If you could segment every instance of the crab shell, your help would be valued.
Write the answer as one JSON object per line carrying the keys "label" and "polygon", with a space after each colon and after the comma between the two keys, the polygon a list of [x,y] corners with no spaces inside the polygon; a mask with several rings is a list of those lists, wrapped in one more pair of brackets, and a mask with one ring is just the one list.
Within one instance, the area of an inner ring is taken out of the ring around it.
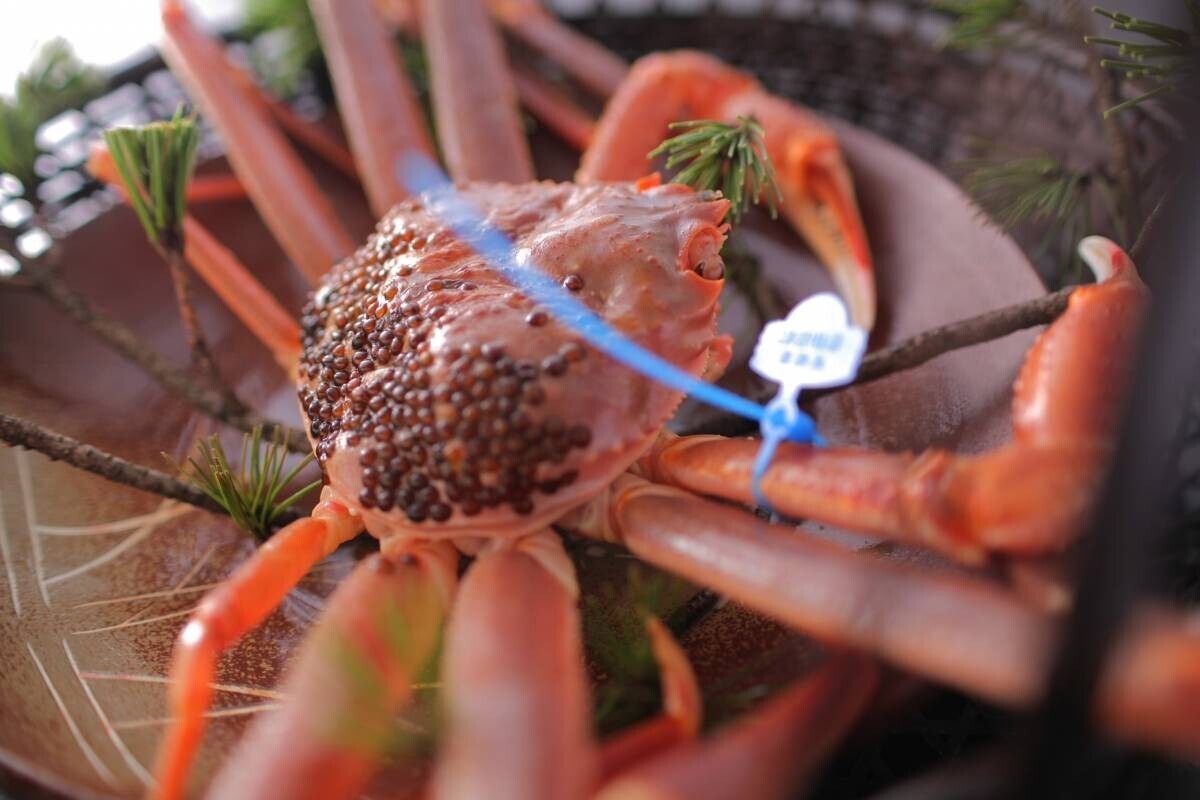
{"label": "crab shell", "polygon": [[[681,401],[681,395],[593,350],[509,284],[414,198],[394,208],[363,247],[331,272],[305,308],[299,396],[317,457],[335,494],[361,516],[376,537],[519,536],[546,525],[597,494],[644,452]],[[543,270],[625,336],[695,376],[723,368],[728,342],[715,334],[727,200],[678,186],[546,184],[469,184],[458,187],[466,199],[515,242],[523,268]]]}

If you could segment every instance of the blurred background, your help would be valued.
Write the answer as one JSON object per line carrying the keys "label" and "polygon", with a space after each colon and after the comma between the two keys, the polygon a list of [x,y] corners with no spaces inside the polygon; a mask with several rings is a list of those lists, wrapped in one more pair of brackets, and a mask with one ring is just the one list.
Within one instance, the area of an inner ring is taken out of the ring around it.
{"label": "blurred background", "polygon": [[[16,77],[29,63],[41,45],[56,37],[65,38],[84,62],[107,69],[120,69],[147,57],[159,39],[158,0],[39,0],[35,2],[4,0],[0,6],[0,94],[11,93]],[[226,29],[240,25],[244,15],[244,0],[194,0],[190,4],[209,24]],[[1178,12],[1182,4],[1163,0],[1112,0],[1105,7],[1162,19],[1165,13]],[[720,6],[733,10],[771,5],[784,6],[805,4],[787,0],[764,4],[758,0],[725,0]],[[622,0],[612,5],[634,12],[655,6],[653,0]],[[684,1],[671,4],[683,10],[704,4]],[[558,4],[570,10],[571,2]]]}

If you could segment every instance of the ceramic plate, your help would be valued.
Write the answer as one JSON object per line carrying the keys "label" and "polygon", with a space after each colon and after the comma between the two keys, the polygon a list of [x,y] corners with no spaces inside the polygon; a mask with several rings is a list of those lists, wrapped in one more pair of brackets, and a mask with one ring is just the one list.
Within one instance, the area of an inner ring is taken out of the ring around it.
{"label": "ceramic plate", "polygon": [[[112,484],[29,452],[0,448],[0,761],[27,780],[70,796],[138,797],[143,792],[164,722],[164,681],[173,639],[199,598],[252,552],[254,544],[226,520]],[[981,221],[958,190],[932,168],[873,135],[839,124],[878,263],[881,318],[874,345],[1039,294],[1043,289],[1016,245]],[[179,457],[210,424],[32,293],[0,292],[0,407],[148,465],[163,467],[163,452]],[[1023,333],[945,357],[910,372],[818,402],[816,411],[824,432],[835,441],[891,448],[920,448],[934,443],[971,451],[986,447],[1007,434],[1010,385],[1033,334]],[[162,352],[183,364],[187,355],[166,271],[146,245],[132,213],[118,207],[77,231],[62,244],[65,280]],[[195,777],[199,790],[250,720],[275,708],[280,671],[320,608],[322,599],[369,545],[356,544],[318,566],[265,625],[248,636],[221,662],[212,717]],[[792,671],[802,664],[803,642],[752,615],[729,607],[706,618],[685,637],[703,680],[713,682],[770,649]],[[279,371],[206,289],[197,288],[201,316],[226,374],[243,398],[277,418],[295,418],[294,392]],[[224,203],[195,210],[291,308],[299,308],[305,288],[245,203]],[[821,269],[783,226],[761,226],[747,236],[788,302],[830,285]],[[320,173],[354,230],[365,236],[370,224],[357,190],[335,174]],[[585,581],[624,570],[629,556],[595,545],[578,549]]]}

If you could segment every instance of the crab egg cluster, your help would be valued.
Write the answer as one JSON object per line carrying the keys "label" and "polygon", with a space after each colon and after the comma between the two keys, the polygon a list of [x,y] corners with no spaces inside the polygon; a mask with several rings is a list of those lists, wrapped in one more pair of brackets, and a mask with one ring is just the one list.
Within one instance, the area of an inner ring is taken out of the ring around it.
{"label": "crab egg cluster", "polygon": [[[437,249],[413,227],[394,217],[355,255],[337,268],[304,308],[300,400],[323,468],[338,448],[352,448],[357,455],[362,487],[357,499],[363,508],[403,512],[412,522],[444,522],[457,513],[468,517],[504,505],[519,515],[532,512],[537,493],[550,495],[576,480],[577,472],[562,467],[571,451],[588,447],[593,435],[586,425],[569,423],[545,408],[548,382],[564,379],[589,353],[580,342],[568,342],[538,361],[509,356],[504,342],[482,340],[434,350],[430,342],[452,316],[452,308],[480,287],[473,280],[437,276],[446,271],[420,269],[422,257]],[[523,320],[532,330],[549,324],[548,314],[529,305]],[[584,286],[580,275],[568,275],[562,285],[575,292]]]}

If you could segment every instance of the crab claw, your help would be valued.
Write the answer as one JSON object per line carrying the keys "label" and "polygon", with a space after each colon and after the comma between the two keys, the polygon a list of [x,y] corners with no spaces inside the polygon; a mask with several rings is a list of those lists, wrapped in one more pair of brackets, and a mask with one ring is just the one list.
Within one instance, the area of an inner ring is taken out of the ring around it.
{"label": "crab claw", "polygon": [[828,270],[840,295],[844,298],[855,324],[869,331],[875,322],[876,302],[873,263],[851,176],[834,135],[815,115],[781,99],[768,95],[760,89],[731,99],[725,116],[751,115],[763,125],[767,150],[776,168],[778,186],[783,198],[780,209],[791,224],[804,238]]}
{"label": "crab claw", "polygon": [[849,169],[844,162],[835,134],[817,115],[770,93],[748,74],[732,68],[715,58],[692,50],[653,54],[637,61],[608,104],[594,132],[591,147],[584,155],[577,178],[581,182],[600,180],[633,180],[654,169],[647,156],[670,134],[669,124],[680,120],[706,118],[731,120],[743,115],[755,118],[763,127],[765,148],[776,169],[776,183],[782,196],[781,211],[822,260],[848,306],[854,323],[869,331],[875,320],[876,301],[872,260]]}

